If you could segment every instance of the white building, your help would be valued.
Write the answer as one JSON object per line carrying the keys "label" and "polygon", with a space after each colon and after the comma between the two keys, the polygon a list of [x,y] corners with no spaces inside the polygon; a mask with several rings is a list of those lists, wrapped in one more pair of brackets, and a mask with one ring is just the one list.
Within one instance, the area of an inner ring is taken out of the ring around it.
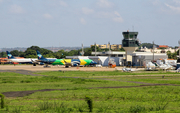
{"label": "white building", "polygon": [[[110,54],[110,59],[114,59],[114,62],[115,60],[117,66],[124,66],[125,62],[125,52],[121,52],[115,51],[117,52],[111,51],[113,52],[96,52],[96,56],[66,56],[66,58],[71,59],[76,59],[74,58],[83,59],[91,59],[98,63],[99,64],[101,64],[103,66],[108,66],[109,56]],[[154,58],[154,60],[163,59],[167,59],[168,57],[166,53],[154,53],[154,57],[153,56],[153,53],[149,52],[134,52],[132,55],[132,60],[133,66],[145,66],[146,63],[152,61],[153,59]],[[92,55],[95,55],[95,52],[92,52]]]}
{"label": "white building", "polygon": [[[179,50],[179,48],[173,49],[169,47],[165,49],[154,48],[154,52],[157,53],[166,53],[167,51],[171,51],[169,52],[173,53]],[[153,49],[149,49],[146,47],[143,48],[142,46],[140,49],[140,51],[149,52],[153,52]]]}

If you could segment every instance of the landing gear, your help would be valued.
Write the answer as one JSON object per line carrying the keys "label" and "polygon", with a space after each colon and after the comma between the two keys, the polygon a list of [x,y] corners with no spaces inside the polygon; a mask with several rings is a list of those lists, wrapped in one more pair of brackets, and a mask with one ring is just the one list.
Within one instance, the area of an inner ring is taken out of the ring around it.
{"label": "landing gear", "polygon": [[33,65],[34,66],[36,66],[35,62]]}
{"label": "landing gear", "polygon": [[69,66],[65,66],[65,68],[69,68]]}
{"label": "landing gear", "polygon": [[45,68],[51,67],[46,64],[44,67]]}

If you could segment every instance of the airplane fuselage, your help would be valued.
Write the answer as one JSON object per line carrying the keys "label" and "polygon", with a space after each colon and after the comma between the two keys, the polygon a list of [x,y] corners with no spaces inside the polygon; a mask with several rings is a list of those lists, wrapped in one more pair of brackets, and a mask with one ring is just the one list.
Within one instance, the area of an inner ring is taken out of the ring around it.
{"label": "airplane fuselage", "polygon": [[8,59],[8,61],[20,63],[32,63],[37,61],[37,59],[25,58],[23,59]]}
{"label": "airplane fuselage", "polygon": [[41,59],[43,60],[39,59],[39,61],[47,64],[56,65],[62,65],[71,64],[72,66],[83,65],[92,65],[96,63],[92,60],[90,59]]}

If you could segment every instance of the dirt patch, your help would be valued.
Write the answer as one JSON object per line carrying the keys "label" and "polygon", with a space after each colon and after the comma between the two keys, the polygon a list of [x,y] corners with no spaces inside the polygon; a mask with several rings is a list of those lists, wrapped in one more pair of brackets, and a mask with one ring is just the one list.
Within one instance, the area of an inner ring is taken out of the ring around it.
{"label": "dirt patch", "polygon": [[[62,91],[67,89],[43,89],[41,90],[24,91],[20,91],[6,92],[1,93],[7,97],[20,97],[27,96],[36,92],[52,91],[57,90],[61,90]],[[101,89],[116,88],[126,88],[141,87],[156,86],[180,86],[180,85],[168,84],[146,84],[148,85],[133,86],[122,86],[108,87],[97,87],[85,88],[88,89]]]}
{"label": "dirt patch", "polygon": [[36,92],[41,92],[48,91],[61,90],[67,90],[65,89],[41,89],[43,90],[39,90],[25,91],[20,91],[6,92],[1,93],[7,97],[20,97],[27,96]]}

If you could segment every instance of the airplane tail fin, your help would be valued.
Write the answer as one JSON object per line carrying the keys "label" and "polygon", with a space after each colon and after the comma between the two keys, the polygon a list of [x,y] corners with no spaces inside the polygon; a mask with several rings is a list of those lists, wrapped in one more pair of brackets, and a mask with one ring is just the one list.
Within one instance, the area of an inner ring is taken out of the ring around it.
{"label": "airplane tail fin", "polygon": [[38,59],[45,59],[38,50],[37,52],[36,50],[38,57]]}
{"label": "airplane tail fin", "polygon": [[8,51],[6,51],[7,55],[8,55],[8,59],[11,59],[16,57],[13,57],[11,53]]}

